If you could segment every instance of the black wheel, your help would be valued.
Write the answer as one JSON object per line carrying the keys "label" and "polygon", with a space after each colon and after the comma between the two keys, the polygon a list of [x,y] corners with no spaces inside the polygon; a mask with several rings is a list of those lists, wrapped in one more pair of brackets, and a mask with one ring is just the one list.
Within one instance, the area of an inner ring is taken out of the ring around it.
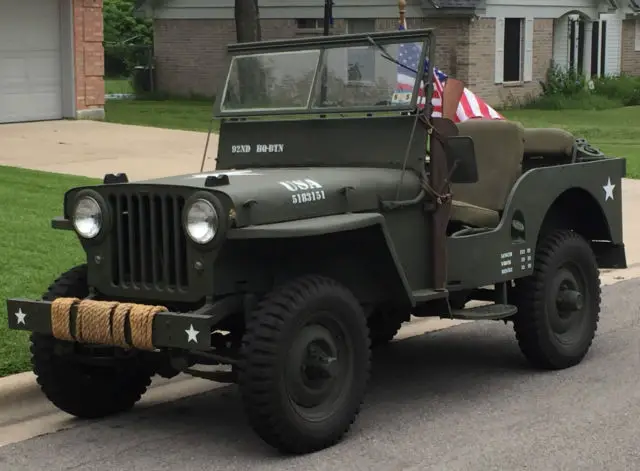
{"label": "black wheel", "polygon": [[388,344],[397,334],[401,327],[403,322],[397,315],[385,309],[377,309],[368,317],[368,325],[372,347],[379,347]]}
{"label": "black wheel", "polygon": [[[141,398],[151,381],[152,374],[146,370],[133,359],[119,359],[117,363],[110,363],[102,365],[89,364],[69,355],[60,354],[60,347],[70,343],[61,341],[49,335],[35,333],[31,334],[31,347],[33,371],[37,377],[37,381],[46,397],[61,410],[80,418],[100,418],[128,410]],[[74,297],[83,298],[88,296],[87,277],[87,265],[80,265],[64,273],[50,286],[42,299],[50,301],[60,297]]]}
{"label": "black wheel", "polygon": [[265,442],[283,452],[301,454],[320,450],[338,443],[349,429],[359,412],[370,374],[370,343],[365,315],[358,301],[350,291],[335,281],[321,276],[306,276],[294,280],[269,293],[258,305],[249,318],[242,344],[242,365],[239,372],[238,383],[249,421],[254,430]]}
{"label": "black wheel", "polygon": [[588,242],[577,233],[565,230],[551,232],[539,242],[535,259],[534,273],[530,276],[516,281],[516,286],[514,291],[518,312],[514,317],[514,328],[521,351],[534,366],[546,369],[561,369],[573,366],[581,362],[588,352],[596,332],[599,319],[601,297],[599,273],[596,259]]}

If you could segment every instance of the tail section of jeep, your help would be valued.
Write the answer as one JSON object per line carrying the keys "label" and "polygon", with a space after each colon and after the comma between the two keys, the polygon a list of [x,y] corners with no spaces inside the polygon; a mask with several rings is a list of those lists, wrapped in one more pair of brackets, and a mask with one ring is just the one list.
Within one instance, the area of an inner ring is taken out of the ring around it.
{"label": "tail section of jeep", "polygon": [[[264,441],[284,452],[305,453],[331,446],[342,439],[360,410],[369,379],[371,348],[388,343],[411,316],[512,321],[523,353],[536,368],[561,369],[580,363],[592,343],[600,312],[599,268],[621,268],[626,266],[622,236],[621,185],[626,160],[605,156],[568,132],[555,129],[527,129],[513,121],[470,120],[456,125],[449,117],[433,117],[431,102],[418,106],[432,91],[433,30],[421,30],[306,38],[229,46],[232,58],[226,83],[215,108],[221,122],[216,171],[130,183],[124,174],[106,176],[103,184],[68,190],[61,217],[54,219],[53,228],[76,231],[87,261],[59,276],[40,300],[8,299],[9,327],[32,332],[33,369],[46,396],[61,409],[80,417],[100,417],[130,409],[145,391],[153,374],[171,378],[181,372],[222,382],[237,382],[251,426]],[[371,70],[348,65],[351,52],[375,55]],[[400,67],[414,80],[397,85]],[[407,55],[426,67],[407,67]]]}

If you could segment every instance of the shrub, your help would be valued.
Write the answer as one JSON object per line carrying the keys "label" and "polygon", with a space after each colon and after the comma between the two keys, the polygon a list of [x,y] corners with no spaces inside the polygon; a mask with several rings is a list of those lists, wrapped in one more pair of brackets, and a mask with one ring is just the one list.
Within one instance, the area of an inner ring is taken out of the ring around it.
{"label": "shrub", "polygon": [[593,93],[598,95],[605,96],[612,99],[619,100],[623,106],[635,106],[640,105],[640,77],[636,77],[625,75],[619,76],[610,76],[595,78],[593,80]]}
{"label": "shrub", "polygon": [[586,84],[585,77],[578,73],[572,69],[566,70],[566,71],[557,66],[554,65],[548,69],[545,82],[541,82],[542,91],[542,95],[547,96],[555,96],[559,95],[568,96],[572,96],[585,90]]}
{"label": "shrub", "polygon": [[617,76],[594,77],[588,84],[584,76],[572,69],[566,70],[554,65],[547,70],[545,81],[540,83],[542,90],[541,96],[528,96],[519,107],[553,110],[570,109],[599,110],[608,109],[626,106],[635,106],[640,105],[640,77],[634,77],[625,75]]}
{"label": "shrub", "polygon": [[581,90],[573,95],[556,94],[554,95],[542,95],[531,98],[524,104],[520,107],[527,109],[560,110],[569,109],[594,110],[602,110],[622,107],[621,101],[604,96],[596,95],[585,90]]}

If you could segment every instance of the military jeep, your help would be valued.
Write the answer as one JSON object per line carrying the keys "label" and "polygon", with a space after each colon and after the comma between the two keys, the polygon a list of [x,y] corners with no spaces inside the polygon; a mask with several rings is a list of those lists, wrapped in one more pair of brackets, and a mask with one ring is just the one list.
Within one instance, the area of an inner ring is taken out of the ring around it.
{"label": "military jeep", "polygon": [[[97,418],[128,410],[139,400],[155,374],[170,378],[182,372],[220,382],[237,383],[251,426],[264,441],[285,453],[307,453],[339,443],[357,416],[367,388],[372,348],[383,348],[412,316],[512,322],[521,351],[535,368],[562,369],[578,364],[587,354],[596,331],[601,303],[599,269],[626,267],[622,235],[621,180],[625,173],[625,159],[605,156],[588,143],[561,129],[527,129],[515,121],[477,119],[455,124],[449,116],[434,116],[432,102],[421,97],[432,97],[433,30],[421,30],[306,38],[231,45],[229,73],[214,110],[221,123],[216,170],[130,183],[125,174],[106,174],[103,184],[70,189],[64,196],[63,215],[52,220],[52,228],[75,231],[86,254],[86,263],[60,275],[40,300],[8,299],[8,326],[32,332],[33,369],[45,395],[59,408],[78,417]],[[397,94],[398,55],[410,44],[416,61],[413,90]],[[349,63],[351,53],[375,55],[371,71]]]}

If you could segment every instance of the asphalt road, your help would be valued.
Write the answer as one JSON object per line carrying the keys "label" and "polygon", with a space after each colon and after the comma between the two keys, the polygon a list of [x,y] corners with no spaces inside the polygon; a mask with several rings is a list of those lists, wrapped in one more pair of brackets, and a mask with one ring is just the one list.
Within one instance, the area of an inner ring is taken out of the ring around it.
{"label": "asphalt road", "polygon": [[604,304],[599,333],[588,357],[581,365],[561,372],[537,372],[530,369],[520,355],[510,326],[495,322],[466,324],[398,342],[376,357],[371,390],[362,413],[346,440],[329,450],[302,457],[281,457],[257,439],[247,427],[234,386],[218,388],[201,395],[136,411],[111,419],[86,423],[71,429],[0,448],[0,470],[63,470],[146,471],[175,470],[326,470],[337,471],[360,470],[409,471],[444,470],[550,470],[611,471],[640,469],[640,309],[638,305],[640,280],[630,280],[603,289]]}

